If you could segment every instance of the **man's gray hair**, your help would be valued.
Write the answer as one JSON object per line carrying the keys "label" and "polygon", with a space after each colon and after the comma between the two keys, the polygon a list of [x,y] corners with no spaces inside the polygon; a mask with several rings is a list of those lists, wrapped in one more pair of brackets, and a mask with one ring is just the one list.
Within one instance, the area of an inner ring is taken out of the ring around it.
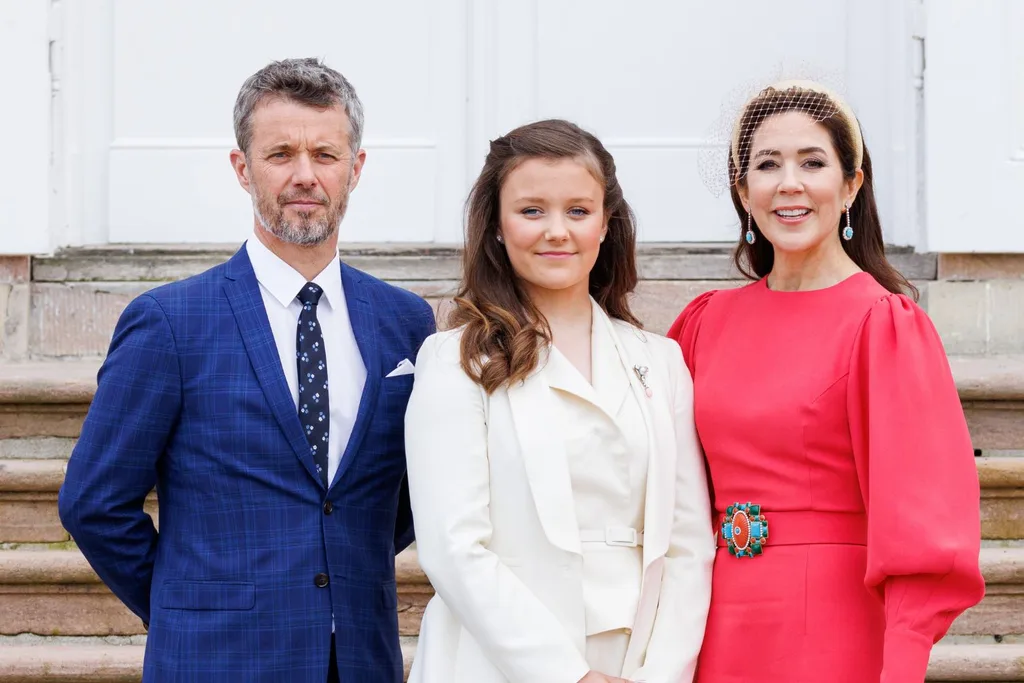
{"label": "man's gray hair", "polygon": [[350,141],[353,154],[360,148],[363,125],[363,108],[354,88],[344,76],[315,58],[298,58],[272,62],[248,78],[241,87],[234,106],[234,129],[238,147],[247,157],[252,139],[252,117],[256,108],[268,98],[279,98],[318,108],[326,108],[340,104],[347,115],[350,123]]}

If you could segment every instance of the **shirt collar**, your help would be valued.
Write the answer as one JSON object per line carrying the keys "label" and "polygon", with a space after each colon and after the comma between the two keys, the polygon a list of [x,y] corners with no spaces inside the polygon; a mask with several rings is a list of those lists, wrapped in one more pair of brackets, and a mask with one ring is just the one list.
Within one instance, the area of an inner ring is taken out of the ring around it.
{"label": "shirt collar", "polygon": [[[247,253],[258,281],[283,307],[289,307],[293,302],[297,302],[296,296],[307,281],[299,272],[275,254],[254,235],[246,243]],[[333,311],[343,307],[345,300],[341,276],[339,255],[335,254],[334,258],[312,281],[324,290],[320,303],[326,302]]]}

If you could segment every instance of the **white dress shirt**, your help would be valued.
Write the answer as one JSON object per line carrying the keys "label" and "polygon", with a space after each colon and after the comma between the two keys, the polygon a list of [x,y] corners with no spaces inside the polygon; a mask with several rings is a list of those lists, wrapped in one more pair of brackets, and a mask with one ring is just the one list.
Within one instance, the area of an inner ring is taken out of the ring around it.
{"label": "white dress shirt", "polygon": [[[339,256],[334,258],[312,281],[323,289],[317,308],[317,317],[323,332],[328,373],[330,413],[328,464],[328,481],[332,482],[353,429],[366,377],[366,370],[353,332],[342,282]],[[301,274],[272,252],[255,235],[246,242],[247,253],[256,276],[284,373],[293,401],[298,411],[298,388],[296,346],[297,325],[302,306],[296,296],[307,281]]]}

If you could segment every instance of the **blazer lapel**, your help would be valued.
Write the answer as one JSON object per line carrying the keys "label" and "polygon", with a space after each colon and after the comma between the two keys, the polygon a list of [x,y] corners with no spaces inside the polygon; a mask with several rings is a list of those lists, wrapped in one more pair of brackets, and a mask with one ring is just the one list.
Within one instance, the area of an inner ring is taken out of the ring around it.
{"label": "blazer lapel", "polygon": [[303,466],[315,482],[322,486],[316,472],[309,444],[302,430],[297,411],[287,384],[258,284],[244,245],[228,262],[225,278],[224,290],[232,310],[252,366],[273,414],[287,440]]}
{"label": "blazer lapel", "polygon": [[366,372],[366,379],[361,396],[354,426],[331,485],[339,481],[349,466],[365,435],[376,405],[381,381],[381,363],[378,345],[377,315],[372,311],[368,286],[364,284],[359,272],[341,262],[342,284],[353,331]]}
{"label": "blazer lapel", "polygon": [[[673,419],[670,410],[667,392],[671,390],[667,378],[659,375],[660,363],[656,365],[643,333],[625,324],[614,323],[602,311],[599,316],[609,327],[620,360],[627,372],[631,389],[639,404],[648,434],[648,470],[646,494],[643,562],[645,570],[655,560],[665,555],[670,542],[676,462],[676,449]],[[641,382],[635,366],[647,367],[647,388]],[[648,386],[652,395],[647,397]]]}
{"label": "blazer lapel", "polygon": [[616,343],[616,333],[607,316],[597,303],[592,300],[594,312],[592,351],[592,362],[593,384],[600,406],[612,420],[616,420],[625,402],[632,394],[632,389],[629,378],[635,374],[633,370],[623,364]]}
{"label": "blazer lapel", "polygon": [[[540,368],[523,381],[508,388],[507,394],[524,464],[539,518],[546,536],[552,544],[569,552],[582,553],[567,457],[556,419],[557,407],[543,368]],[[547,362],[542,356],[541,363]]]}

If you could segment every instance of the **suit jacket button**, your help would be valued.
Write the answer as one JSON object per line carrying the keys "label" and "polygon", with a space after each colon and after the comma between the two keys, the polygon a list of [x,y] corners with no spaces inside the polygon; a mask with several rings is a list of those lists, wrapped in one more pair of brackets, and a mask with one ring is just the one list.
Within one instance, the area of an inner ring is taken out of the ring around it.
{"label": "suit jacket button", "polygon": [[329,578],[327,574],[323,573],[318,573],[314,578],[314,583],[316,587],[321,588],[326,587],[329,583]]}
{"label": "suit jacket button", "polygon": [[324,514],[329,515],[333,512],[333,505],[331,501],[326,501],[323,505],[323,510]]}

